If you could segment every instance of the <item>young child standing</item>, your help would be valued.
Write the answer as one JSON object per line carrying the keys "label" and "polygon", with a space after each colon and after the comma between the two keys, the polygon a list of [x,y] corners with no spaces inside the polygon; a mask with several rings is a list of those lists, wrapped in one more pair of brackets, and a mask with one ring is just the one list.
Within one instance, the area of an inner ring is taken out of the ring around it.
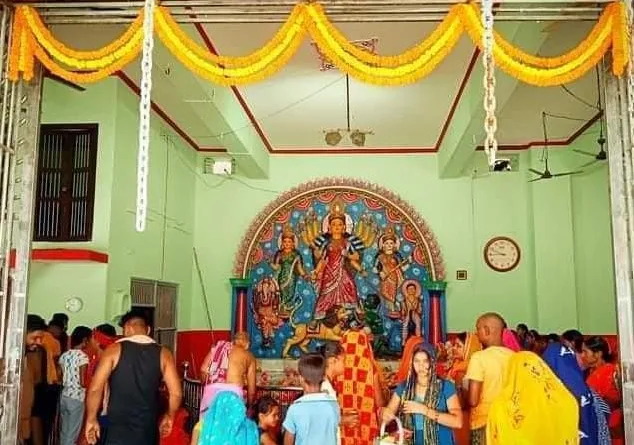
{"label": "young child standing", "polygon": [[[321,384],[321,391],[327,393],[337,400],[337,393],[335,389],[334,384],[339,377],[343,375],[344,371],[344,360],[345,356],[343,348],[339,342],[326,342],[320,349],[320,354],[325,358],[325,374],[323,382]],[[358,426],[358,413],[355,411],[341,412],[341,424],[352,427]],[[341,433],[338,428],[337,435],[337,444],[341,443],[340,437]]]}
{"label": "young child standing", "polygon": [[277,445],[278,441],[280,417],[280,406],[278,402],[272,398],[267,396],[264,396],[257,401],[255,408],[255,422],[257,423],[260,440],[260,445]]}
{"label": "young child standing", "polygon": [[283,424],[284,432],[284,445],[337,445],[337,432],[340,421],[340,410],[336,399],[332,396],[321,391],[321,387],[325,374],[325,360],[321,354],[308,354],[301,357],[298,364],[298,369],[301,379],[304,395],[298,399],[290,406]]}
{"label": "young child standing", "polygon": [[81,430],[84,414],[84,404],[86,388],[86,374],[90,357],[83,350],[92,339],[92,330],[84,326],[79,326],[74,329],[71,335],[71,349],[63,353],[59,359],[63,385],[60,402],[60,445],[74,445],[77,441]]}

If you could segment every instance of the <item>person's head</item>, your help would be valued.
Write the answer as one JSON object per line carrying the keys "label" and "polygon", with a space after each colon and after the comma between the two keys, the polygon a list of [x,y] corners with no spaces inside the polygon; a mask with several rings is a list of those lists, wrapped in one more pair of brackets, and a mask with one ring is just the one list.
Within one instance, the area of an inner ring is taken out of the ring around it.
{"label": "person's head", "polygon": [[234,337],[234,342],[233,340],[234,345],[235,345],[244,349],[249,349],[250,345],[250,340],[249,335],[245,332],[237,332]]}
{"label": "person's head", "polygon": [[134,309],[134,308],[122,316],[120,321],[120,325],[123,329],[123,335],[126,337],[137,335],[150,335],[150,324],[148,315],[146,311],[141,309]]}
{"label": "person's head", "polygon": [[332,341],[329,341],[322,345],[319,352],[324,358],[326,362],[326,368],[325,373],[331,380],[343,374],[344,370],[344,352],[340,343]]}
{"label": "person's head", "polygon": [[458,334],[457,334],[453,347],[453,353],[454,357],[459,358],[460,358],[464,356],[465,348],[467,337],[467,332],[463,332]]}
{"label": "person's head", "polygon": [[589,367],[592,368],[599,366],[607,362],[612,361],[612,355],[608,343],[601,337],[597,336],[593,336],[584,341],[582,355],[584,363]]}
{"label": "person's head", "polygon": [[345,232],[345,216],[332,216],[329,220],[329,231],[331,235],[338,238],[342,236]]}
{"label": "person's head", "polygon": [[281,241],[282,249],[283,251],[287,252],[291,251],[295,249],[295,239],[293,235],[283,235],[282,238],[282,243]]}
{"label": "person's head", "polygon": [[65,333],[66,327],[64,321],[59,319],[60,318],[53,318],[49,321],[48,326],[48,332],[50,332],[55,338],[60,339],[61,336]]}
{"label": "person's head", "polygon": [[82,349],[89,345],[92,340],[92,331],[89,327],[83,326],[78,326],[73,329],[70,340],[71,340],[71,348],[76,349]]}
{"label": "person's head", "polygon": [[517,335],[521,340],[525,339],[528,333],[528,327],[525,323],[521,323],[516,326],[516,331]]}
{"label": "person's head", "polygon": [[56,313],[52,315],[51,323],[55,322],[57,324],[62,326],[64,332],[68,331],[69,318],[67,314],[63,313]]}
{"label": "person's head", "polygon": [[417,292],[417,287],[415,284],[411,283],[406,286],[406,292],[408,296],[416,296]]}
{"label": "person's head", "polygon": [[532,329],[534,330],[529,330],[527,335],[526,336],[524,348],[528,350],[532,350],[535,348],[540,335],[537,330]]}
{"label": "person's head", "polygon": [[484,347],[493,346],[501,346],[504,327],[506,323],[502,317],[496,313],[490,312],[484,314],[478,318],[476,325],[476,330],[478,338]]}
{"label": "person's head", "polygon": [[550,333],[549,335],[548,333],[547,339],[548,343],[556,343],[560,341],[560,336],[554,333]]}
{"label": "person's head", "polygon": [[571,329],[564,332],[561,336],[561,342],[577,353],[582,353],[583,347],[583,342],[584,338],[581,332],[575,329]]}
{"label": "person's head", "polygon": [[45,321],[42,317],[34,314],[29,314],[28,313],[26,323],[25,348],[28,350],[33,350],[37,348],[37,346],[41,345],[43,336],[47,328]]}
{"label": "person's head", "polygon": [[271,397],[265,395],[258,400],[255,406],[255,420],[259,427],[264,430],[269,430],[276,429],[279,425],[281,412],[279,403]]}
{"label": "person's head", "polygon": [[420,382],[428,382],[430,379],[431,373],[436,372],[433,365],[434,359],[434,352],[432,347],[423,343],[417,346],[414,350],[412,357],[412,361],[410,375]]}
{"label": "person's head", "polygon": [[298,365],[298,372],[301,378],[304,389],[304,392],[318,392],[321,384],[323,382],[325,374],[325,359],[321,354],[304,354],[299,360]]}
{"label": "person's head", "polygon": [[116,337],[117,335],[116,329],[113,325],[109,324],[101,324],[95,327],[95,331],[99,332],[107,336],[112,337]]}

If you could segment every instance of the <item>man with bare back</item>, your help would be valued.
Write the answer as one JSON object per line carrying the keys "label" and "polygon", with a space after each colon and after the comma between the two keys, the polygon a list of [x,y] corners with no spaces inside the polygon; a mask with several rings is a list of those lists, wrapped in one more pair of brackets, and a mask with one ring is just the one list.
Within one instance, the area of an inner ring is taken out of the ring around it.
{"label": "man with bare back", "polygon": [[[232,391],[243,397],[246,386],[246,398],[247,406],[252,406],[256,399],[256,360],[249,350],[250,342],[247,332],[237,332],[232,344],[222,351],[217,352],[213,349],[203,363],[203,377],[208,383],[205,387],[200,409],[201,413],[210,408],[216,395],[224,391]],[[227,369],[219,369],[225,367]]]}

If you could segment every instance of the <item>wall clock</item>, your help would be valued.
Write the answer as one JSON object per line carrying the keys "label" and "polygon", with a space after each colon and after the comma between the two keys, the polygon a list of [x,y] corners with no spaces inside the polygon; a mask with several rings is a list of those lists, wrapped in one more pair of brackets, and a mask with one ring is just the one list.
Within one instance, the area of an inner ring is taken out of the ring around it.
{"label": "wall clock", "polygon": [[499,272],[507,272],[516,268],[520,262],[521,252],[518,244],[512,239],[508,237],[494,237],[487,242],[484,248],[484,259],[487,265],[492,269]]}
{"label": "wall clock", "polygon": [[65,307],[68,312],[75,313],[80,312],[83,307],[83,302],[81,298],[76,297],[72,297],[67,299],[65,303]]}

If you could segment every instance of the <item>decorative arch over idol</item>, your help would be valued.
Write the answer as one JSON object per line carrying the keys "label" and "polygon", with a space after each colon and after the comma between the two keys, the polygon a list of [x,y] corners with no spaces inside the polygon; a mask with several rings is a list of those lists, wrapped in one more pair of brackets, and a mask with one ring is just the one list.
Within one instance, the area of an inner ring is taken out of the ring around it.
{"label": "decorative arch over idol", "polygon": [[352,179],[328,178],[303,184],[285,193],[267,206],[253,221],[238,251],[232,283],[234,287],[234,329],[247,329],[251,335],[253,353],[260,358],[296,358],[305,353],[313,351],[327,341],[338,341],[347,329],[364,329],[371,334],[375,355],[381,358],[399,357],[406,340],[413,335],[421,335],[435,344],[445,340],[444,269],[441,253],[434,236],[421,216],[397,195],[377,185]]}

